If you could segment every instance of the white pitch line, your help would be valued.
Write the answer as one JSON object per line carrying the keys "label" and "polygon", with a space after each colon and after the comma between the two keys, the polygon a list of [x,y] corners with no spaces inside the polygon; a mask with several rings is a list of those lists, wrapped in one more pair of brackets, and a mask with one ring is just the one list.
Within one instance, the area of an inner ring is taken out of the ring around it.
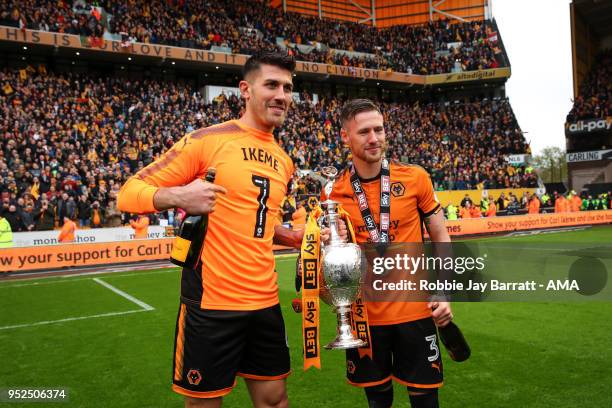
{"label": "white pitch line", "polygon": [[[67,283],[81,281],[88,281],[94,279],[90,277],[78,278],[78,276],[86,276],[89,274],[79,274],[77,275],[73,275],[54,277],[58,279],[57,280],[17,284],[12,285],[7,283],[0,282],[0,289],[7,288],[14,288],[32,286],[36,286],[53,284],[60,283]],[[132,273],[119,274],[111,273],[110,277],[115,278],[146,275],[146,276],[151,275],[174,272],[174,270],[169,270],[163,269],[165,270],[151,271],[152,272],[144,271]],[[24,279],[26,282],[32,279]],[[36,278],[39,279],[46,279],[44,278]],[[93,274],[99,274],[97,273],[90,273]]]}
{"label": "white pitch line", "polygon": [[124,292],[110,284],[107,283],[98,278],[93,278],[93,281],[109,289],[119,295],[136,304],[146,311],[154,310],[154,307],[151,306],[128,294],[128,293]]}
{"label": "white pitch line", "polygon": [[114,312],[102,314],[86,316],[68,318],[50,321],[44,321],[32,323],[15,325],[7,326],[0,327],[0,330],[5,330],[12,329],[29,327],[59,323],[66,322],[96,318],[123,315],[135,313],[149,311],[144,309],[140,309],[136,310],[132,310],[120,312]]}

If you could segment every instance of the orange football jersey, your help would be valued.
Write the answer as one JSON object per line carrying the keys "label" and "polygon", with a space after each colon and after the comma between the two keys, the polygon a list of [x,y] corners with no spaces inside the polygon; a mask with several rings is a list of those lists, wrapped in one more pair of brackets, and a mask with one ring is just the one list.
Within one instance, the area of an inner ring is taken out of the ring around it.
{"label": "orange football jersey", "polygon": [[221,124],[197,130],[188,134],[180,140],[158,160],[140,171],[126,182],[119,195],[119,208],[123,211],[142,213],[156,211],[153,205],[153,196],[159,187],[178,186],[187,184],[197,178],[203,178],[209,166],[216,169],[215,183],[228,189],[227,194],[218,194],[214,213],[209,214],[208,229],[203,249],[201,275],[196,272],[183,271],[181,295],[184,301],[198,303],[203,309],[234,310],[257,310],[278,304],[277,276],[274,270],[273,238],[281,203],[287,192],[287,187],[294,170],[291,159],[275,141],[272,134],[247,127],[237,121],[229,121]]}
{"label": "orange football jersey", "polygon": [[[422,217],[427,216],[435,212],[439,206],[435,196],[431,181],[426,171],[419,166],[390,163],[391,198],[390,207],[389,237],[392,242],[422,242]],[[372,325],[386,325],[412,321],[431,316],[431,311],[426,302],[366,302],[369,322]],[[350,180],[350,171],[344,171],[336,181],[330,198],[341,203],[349,215],[354,227],[357,243],[370,242],[370,237],[364,222]],[[364,191],[366,195],[369,207],[378,227],[380,220],[380,176],[368,180],[360,179]]]}

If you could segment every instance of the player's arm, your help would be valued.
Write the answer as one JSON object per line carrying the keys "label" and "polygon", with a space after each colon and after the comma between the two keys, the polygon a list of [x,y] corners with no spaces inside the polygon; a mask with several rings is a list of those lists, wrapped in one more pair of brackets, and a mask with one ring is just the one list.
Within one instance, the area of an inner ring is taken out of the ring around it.
{"label": "player's arm", "polygon": [[157,160],[146,167],[133,176],[122,186],[118,198],[118,207],[121,211],[141,214],[155,212],[177,207],[182,208],[189,214],[204,214],[213,211],[217,193],[227,193],[223,187],[205,182],[200,179],[206,171],[215,142],[211,141],[204,147],[202,139],[196,140],[187,135],[182,139],[176,142],[174,146]]}
{"label": "player's arm", "polygon": [[[441,257],[452,256],[450,245],[451,240],[445,225],[445,219],[440,206],[438,210],[432,214],[424,218],[424,222],[429,235],[434,247],[434,255]],[[432,316],[436,325],[440,327],[446,326],[453,318],[450,302],[441,300],[434,300],[429,302],[428,306],[433,309]],[[453,271],[440,271],[442,272],[438,278],[443,279],[449,278],[449,276],[441,276],[451,274]],[[437,246],[436,243],[443,243]]]}
{"label": "player's arm", "polygon": [[[445,225],[445,220],[442,209],[435,195],[431,179],[425,171],[421,170],[422,172],[418,178],[418,206],[423,215],[423,220],[428,233],[433,244],[433,255],[443,258],[450,256],[452,258],[452,251],[450,247],[450,238]],[[441,299],[433,299],[429,302],[428,307],[432,308],[432,317],[436,325],[440,327],[446,326],[453,318],[451,307],[444,293]],[[452,279],[453,271],[443,270],[439,271],[438,278],[441,280]]]}
{"label": "player's arm", "polygon": [[294,248],[299,248],[301,247],[304,230],[296,231],[283,226],[282,224],[275,225],[273,241],[274,244],[286,246]]}
{"label": "player's arm", "polygon": [[158,189],[153,196],[153,205],[157,211],[162,211],[171,208],[182,208],[189,214],[204,214],[213,212],[216,201],[216,193],[226,194],[227,190],[222,186],[207,182],[198,178],[186,185],[175,187],[162,187]]}
{"label": "player's arm", "polygon": [[[300,248],[302,243],[303,237],[305,230],[301,230],[295,231],[281,225],[280,223],[275,226],[275,234],[273,238],[273,242],[274,244],[287,246],[295,248]],[[341,238],[342,239],[346,240],[348,235],[347,229],[344,221],[340,220],[338,227],[338,231]],[[330,228],[325,227],[321,229],[321,241],[324,245],[330,240]]]}
{"label": "player's arm", "polygon": [[424,218],[424,223],[428,233],[432,242],[451,242],[445,223],[445,218],[441,207],[437,207],[439,209],[432,214]]}

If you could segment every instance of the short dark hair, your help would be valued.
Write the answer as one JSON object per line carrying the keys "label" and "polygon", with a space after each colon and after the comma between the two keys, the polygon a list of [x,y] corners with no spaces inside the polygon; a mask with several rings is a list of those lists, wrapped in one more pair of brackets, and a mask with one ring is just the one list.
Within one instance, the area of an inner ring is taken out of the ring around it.
{"label": "short dark hair", "polygon": [[362,98],[358,99],[353,99],[346,102],[341,109],[340,114],[340,121],[343,128],[345,124],[352,119],[358,114],[364,112],[375,111],[382,114],[380,110],[376,104],[369,99]]}
{"label": "short dark hair", "polygon": [[290,55],[278,52],[259,52],[254,54],[247,60],[242,69],[243,79],[247,78],[247,75],[254,71],[259,70],[262,64],[270,65],[282,68],[292,73],[295,71],[296,63],[294,58]]}

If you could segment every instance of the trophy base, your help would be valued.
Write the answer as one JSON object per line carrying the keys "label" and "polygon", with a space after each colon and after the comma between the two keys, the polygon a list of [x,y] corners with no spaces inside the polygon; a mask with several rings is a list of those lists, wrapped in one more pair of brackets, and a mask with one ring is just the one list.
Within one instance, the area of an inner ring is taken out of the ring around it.
{"label": "trophy base", "polygon": [[354,337],[349,323],[350,321],[350,315],[351,311],[350,306],[343,305],[336,308],[338,322],[336,338],[330,343],[325,346],[326,349],[345,349],[358,348],[366,345],[367,343],[361,339]]}
{"label": "trophy base", "polygon": [[351,338],[349,339],[338,338],[333,341],[325,346],[325,349],[331,350],[334,349],[345,349],[358,348],[366,345],[366,342],[360,339]]}

